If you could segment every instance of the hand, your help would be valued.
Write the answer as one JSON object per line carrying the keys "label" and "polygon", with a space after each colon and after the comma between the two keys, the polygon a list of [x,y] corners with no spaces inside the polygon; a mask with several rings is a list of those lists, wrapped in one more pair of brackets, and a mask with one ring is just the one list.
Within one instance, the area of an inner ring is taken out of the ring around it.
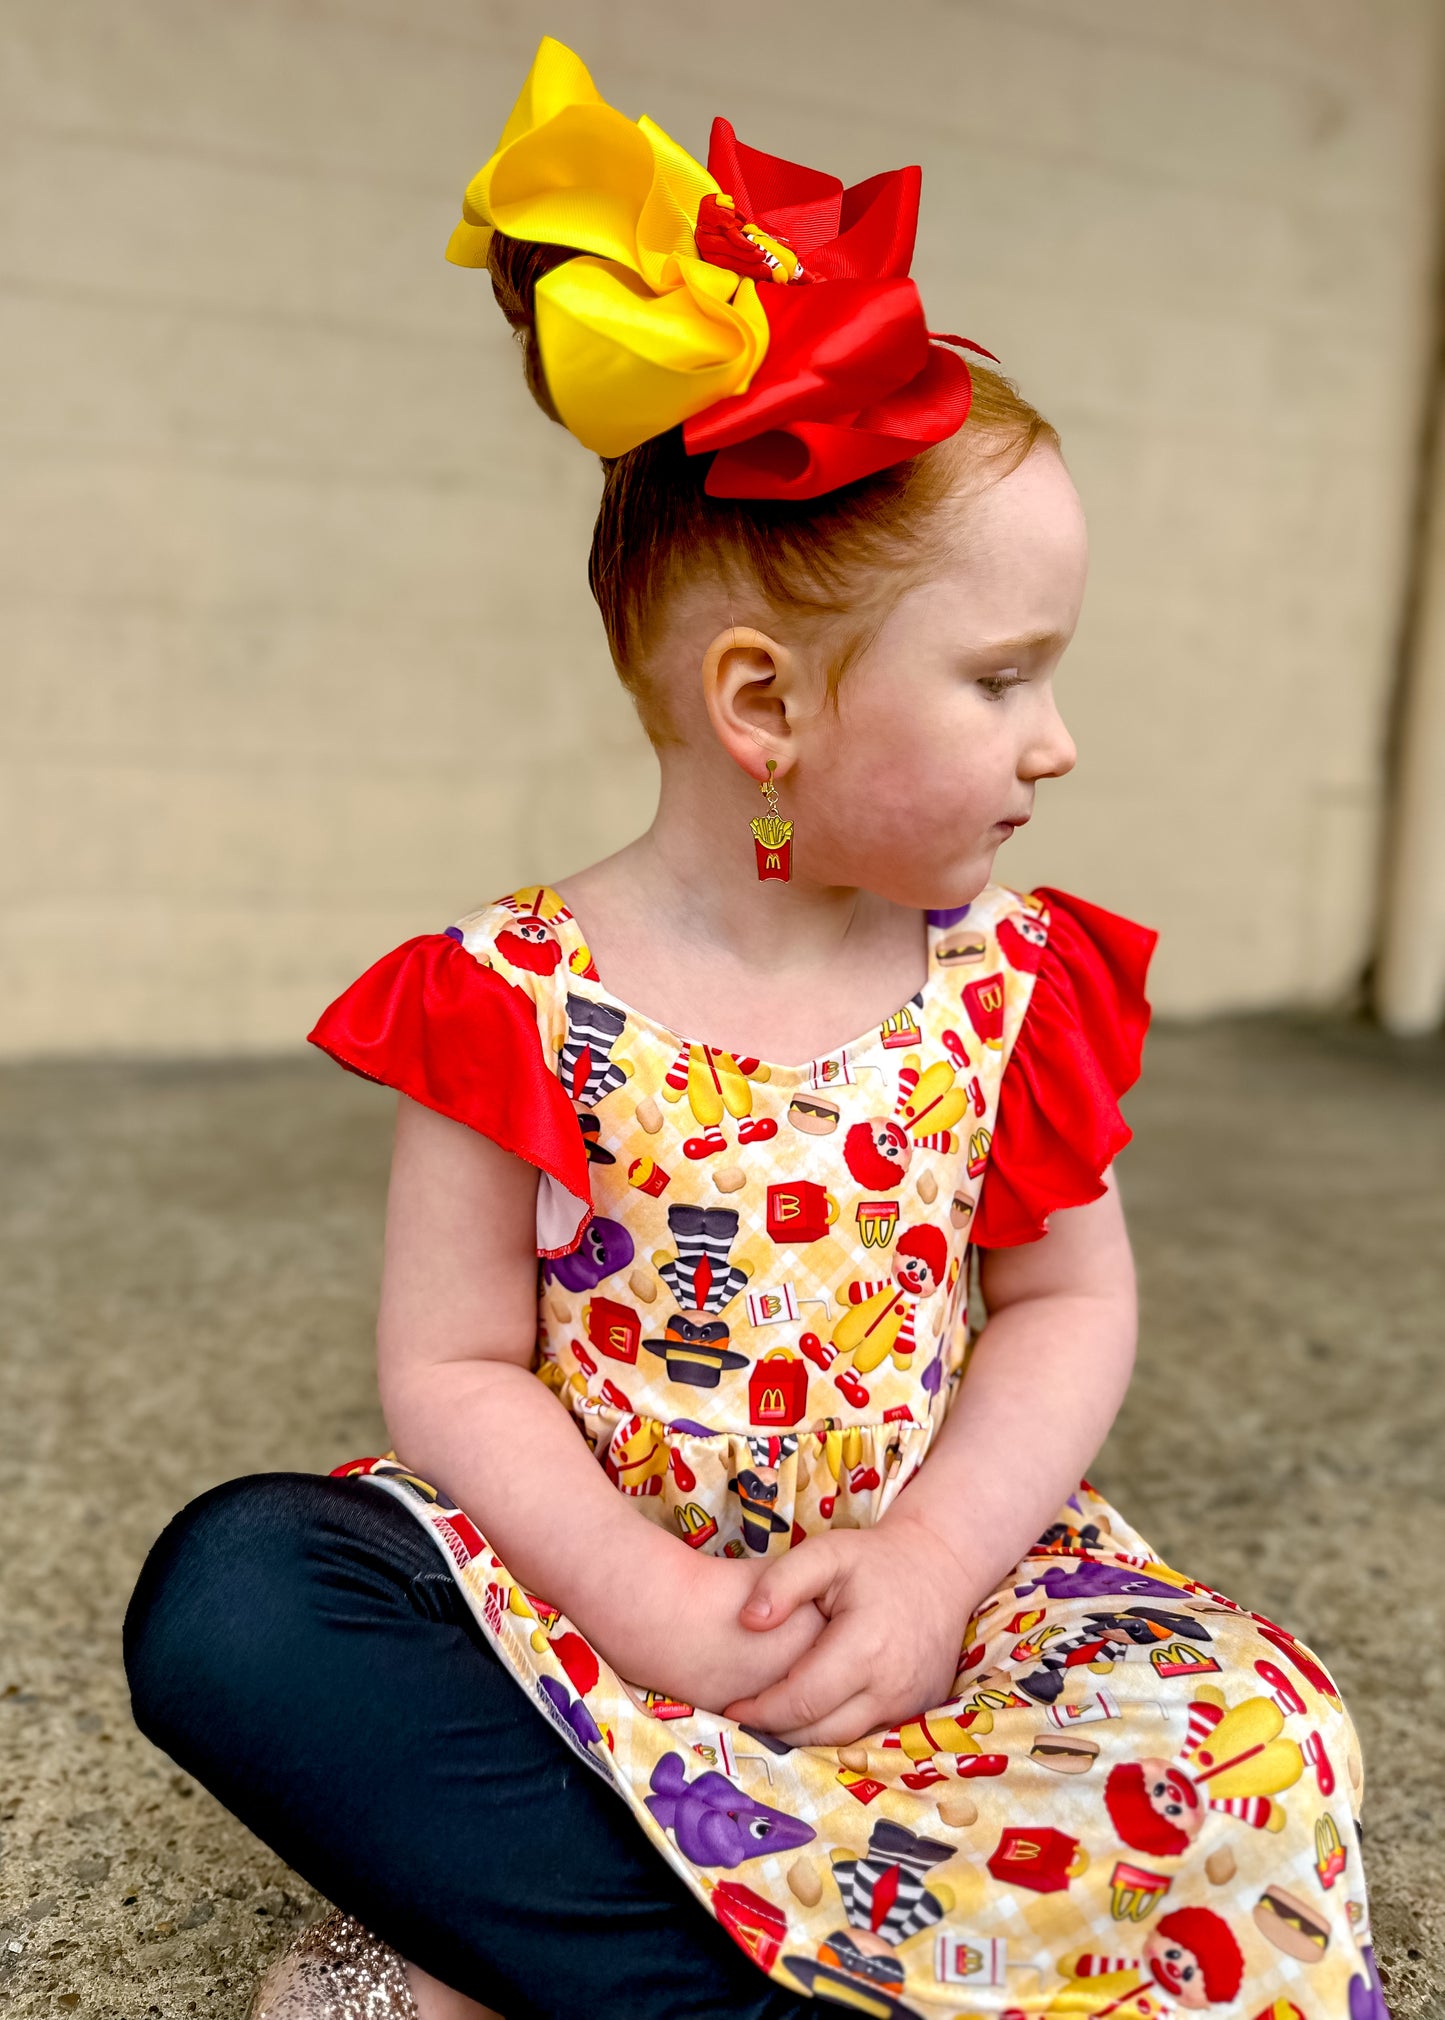
{"label": "hand", "polygon": [[821,1635],[825,1624],[822,1612],[807,1599],[798,1599],[771,1625],[762,1619],[742,1626],[739,1615],[767,1569],[763,1560],[690,1555],[684,1574],[667,1594],[664,1631],[646,1657],[646,1675],[637,1679],[701,1710],[719,1712],[732,1699],[764,1692],[780,1681]]}
{"label": "hand", "polygon": [[828,1624],[779,1683],[726,1705],[726,1715],[797,1745],[845,1745],[947,1702],[952,1693],[966,1623],[983,1584],[933,1530],[893,1510],[873,1528],[824,1532],[765,1564],[740,1615],[744,1627],[775,1636],[798,1607],[811,1605],[826,1615]]}

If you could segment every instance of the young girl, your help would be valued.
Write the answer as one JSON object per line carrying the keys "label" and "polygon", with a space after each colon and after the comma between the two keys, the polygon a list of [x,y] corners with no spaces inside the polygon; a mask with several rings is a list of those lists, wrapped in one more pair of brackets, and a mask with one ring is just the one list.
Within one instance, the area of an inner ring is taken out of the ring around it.
{"label": "young girl", "polygon": [[[1293,1634],[1170,1568],[1081,1476],[1113,1422],[1134,1357],[1134,1278],[1111,1160],[1129,1137],[1116,1102],[1138,1071],[1152,933],[1069,896],[994,882],[996,853],[1076,757],[1052,685],[1085,590],[1084,521],[1052,428],[962,338],[930,336],[910,280],[917,170],[853,187],[744,147],[720,119],[705,170],[655,126],[607,107],[571,52],[545,40],[496,151],[472,184],[450,257],[489,270],[539,403],[605,462],[590,576],[615,659],[660,759],[660,804],[646,834],[585,872],[513,892],[383,958],[325,1012],[311,1038],[348,1068],[400,1090],[379,1329],[381,1398],[394,1451],[320,1478],[276,1475],[230,1483],[184,1510],[153,1551],[127,1619],[127,1660],[141,1726],[343,1910],[309,1932],[261,1987],[257,2015],[797,2015],[815,1999],[874,2016],[1241,2014],[1249,2020],[1381,2020],[1357,1838],[1360,1754],[1334,1682]],[[969,1340],[971,1262],[988,1325]]]}

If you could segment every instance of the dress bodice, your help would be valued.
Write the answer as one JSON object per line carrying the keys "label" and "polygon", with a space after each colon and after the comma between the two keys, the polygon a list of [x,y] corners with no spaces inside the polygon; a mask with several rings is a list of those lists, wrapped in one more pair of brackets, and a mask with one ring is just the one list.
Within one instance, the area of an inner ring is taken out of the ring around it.
{"label": "dress bodice", "polygon": [[547,886],[521,889],[383,957],[324,1012],[310,1038],[343,1064],[482,1132],[538,1169],[538,1319],[535,1370],[570,1411],[612,1483],[647,1516],[707,1550],[777,1552],[822,1527],[874,1523],[918,1467],[952,1404],[968,1353],[969,1250],[1036,1239],[1051,1211],[1098,1197],[1109,1158],[1129,1138],[1115,1098],[1135,1079],[1148,1011],[1142,983],[1154,935],[1074,898],[989,885],[968,907],[927,916],[927,976],[917,995],[854,1041],[803,1065],[769,1064],[664,1026],[610,994],[565,903]]}
{"label": "dress bodice", "polygon": [[579,1116],[590,1162],[591,1216],[575,1249],[541,1262],[537,1370],[571,1410],[615,1485],[700,1546],[777,1549],[822,1523],[874,1521],[921,1460],[950,1402],[967,1352],[969,1234],[988,1161],[1003,1069],[1026,1012],[1047,930],[1041,904],[994,885],[960,913],[929,915],[927,979],[912,1000],[856,1040],[801,1066],[772,1065],[669,1030],[609,994],[564,903],[548,888],[523,890],[460,921],[452,934],[534,1001],[543,1048]]}

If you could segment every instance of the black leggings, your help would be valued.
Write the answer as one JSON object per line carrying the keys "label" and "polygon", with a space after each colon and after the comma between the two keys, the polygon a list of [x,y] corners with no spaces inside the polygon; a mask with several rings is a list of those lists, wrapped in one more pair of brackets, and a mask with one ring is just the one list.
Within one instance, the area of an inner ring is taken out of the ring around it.
{"label": "black leggings", "polygon": [[150,1552],[125,1617],[124,1657],[137,1725],[315,1888],[437,1979],[507,2015],[673,2020],[726,2015],[745,2020],[797,2020],[819,2009],[768,1981],[651,1847],[622,1802],[567,1746],[492,1652],[436,1546],[402,1505],[364,1482],[275,1473],[235,1480],[203,1494],[175,1517]]}

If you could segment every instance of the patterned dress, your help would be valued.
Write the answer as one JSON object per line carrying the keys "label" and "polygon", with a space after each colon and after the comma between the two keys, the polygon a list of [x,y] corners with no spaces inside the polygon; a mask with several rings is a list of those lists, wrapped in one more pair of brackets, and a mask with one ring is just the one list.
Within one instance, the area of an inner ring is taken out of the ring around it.
{"label": "patterned dress", "polygon": [[[566,906],[546,887],[522,890],[384,958],[329,1008],[311,1037],[337,1060],[481,1131],[539,1168],[537,1372],[619,1492],[696,1550],[772,1556],[825,1529],[876,1523],[913,1475],[966,1385],[970,1249],[1034,1239],[1049,1211],[1099,1196],[1101,1171],[1128,1136],[1115,1099],[1135,1077],[1147,1015],[1142,986],[1153,935],[1071,897],[990,887],[964,911],[929,916],[926,986],[882,1024],[822,1059],[780,1067],[671,1032],[608,993]],[[1292,1633],[1165,1565],[1104,1498],[1082,1483],[1029,1554],[971,1617],[949,1701],[847,1747],[793,1747],[619,1676],[568,1619],[517,1583],[466,1512],[391,1454],[337,1468],[397,1497],[428,1530],[527,1698],[629,1806],[654,1846],[762,1969],[791,1990],[875,2016],[1111,2015],[1134,2020],[1209,2008],[1260,2020],[1383,2020],[1356,1828],[1363,1774],[1354,1731],[1330,1675]]]}

